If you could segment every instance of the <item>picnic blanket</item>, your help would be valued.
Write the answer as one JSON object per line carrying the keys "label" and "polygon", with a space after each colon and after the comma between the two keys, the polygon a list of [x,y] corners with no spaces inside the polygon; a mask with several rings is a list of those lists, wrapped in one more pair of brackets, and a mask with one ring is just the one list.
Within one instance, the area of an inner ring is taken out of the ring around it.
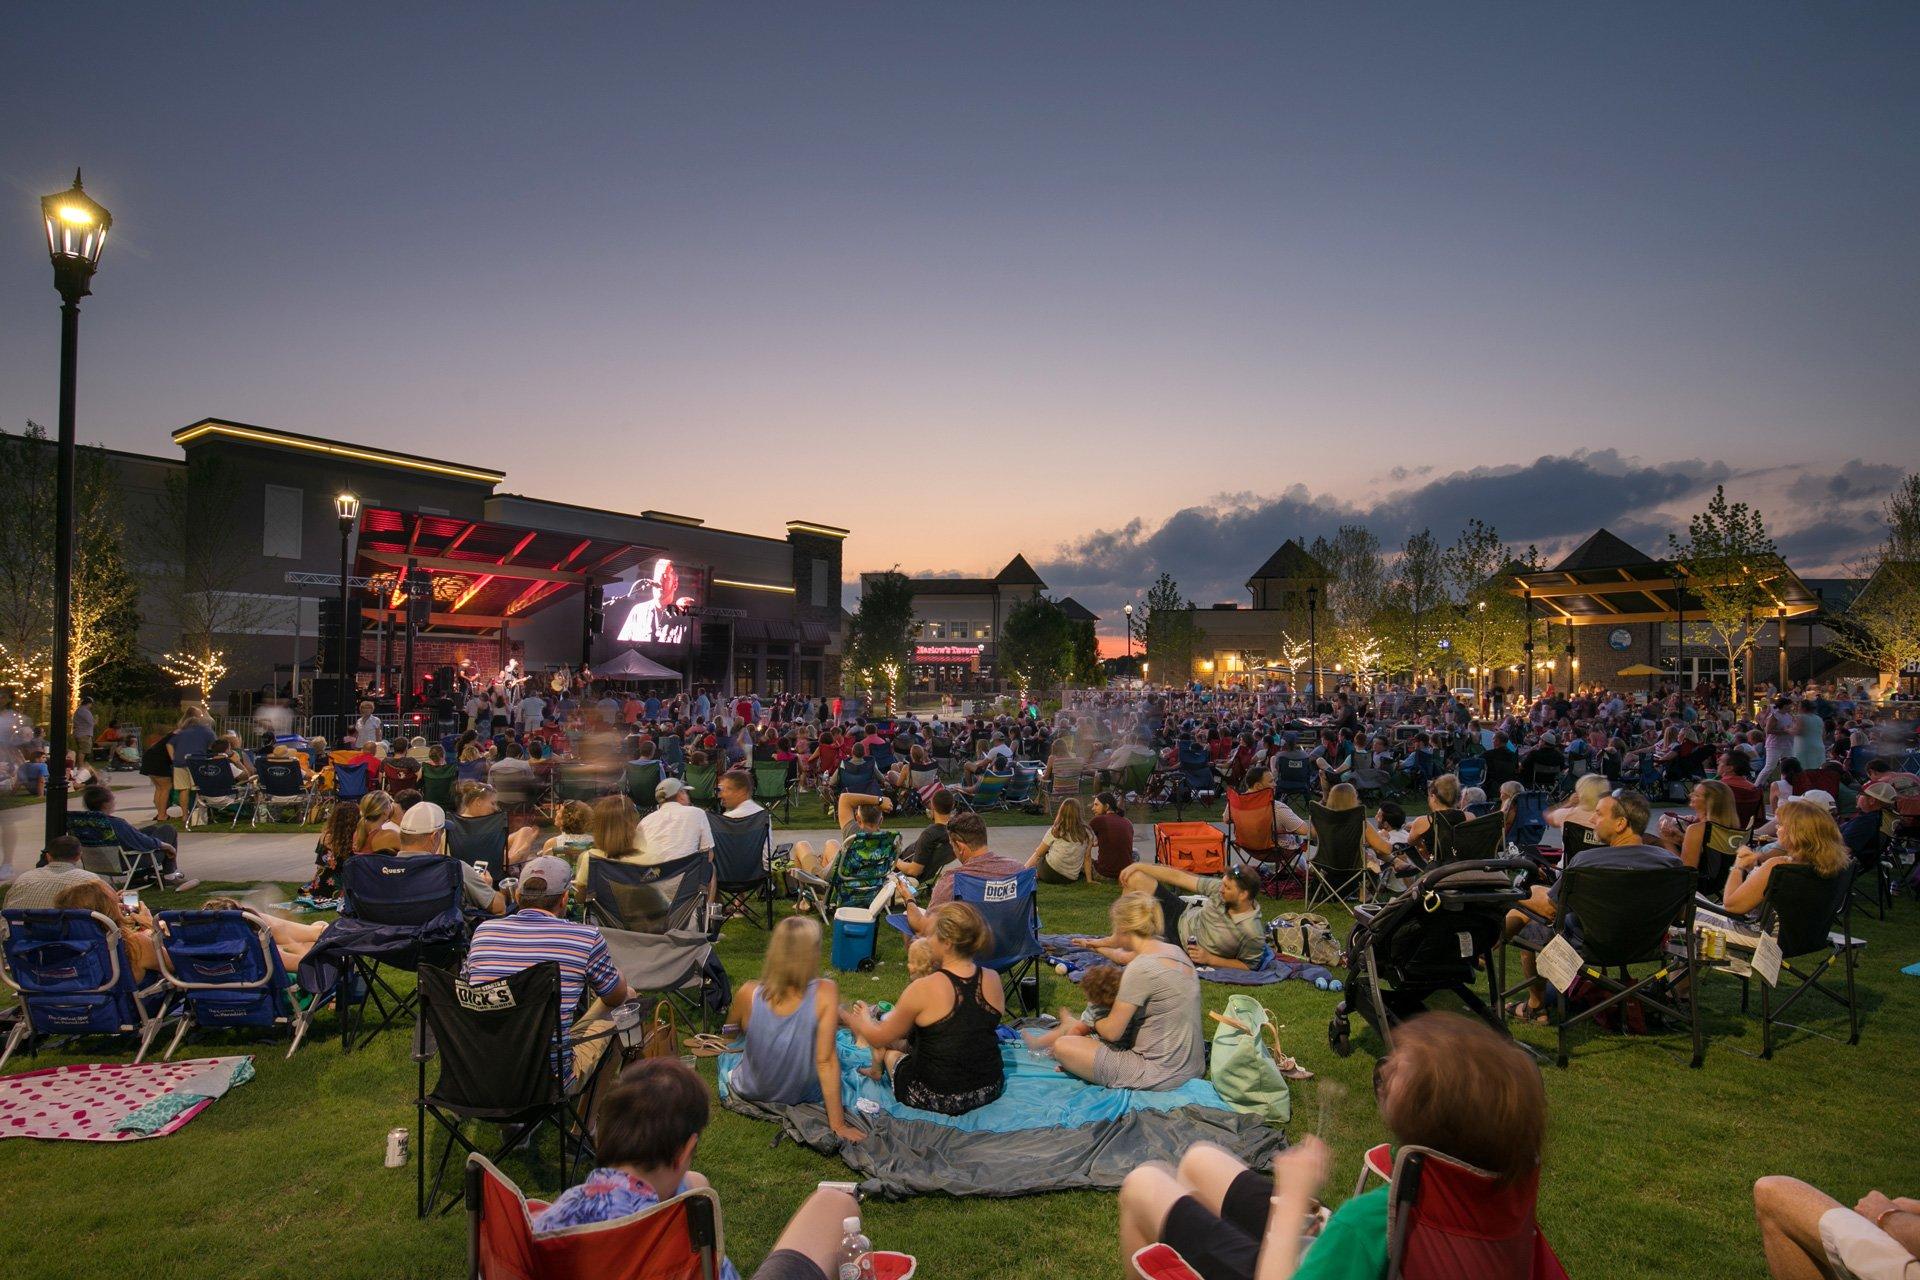
{"label": "picnic blanket", "polygon": [[169,1135],[181,1128],[229,1089],[254,1077],[251,1055],[141,1064],[111,1063],[66,1065],[0,1077],[0,1139],[13,1138],[114,1142]]}
{"label": "picnic blanket", "polygon": [[946,1116],[905,1106],[893,1097],[890,1088],[856,1073],[872,1056],[848,1031],[838,1036],[843,1102],[850,1121],[868,1130],[864,1142],[846,1145],[831,1132],[820,1104],[774,1105],[739,1098],[728,1085],[739,1054],[722,1054],[717,1063],[722,1104],[743,1115],[779,1124],[784,1135],[822,1153],[836,1153],[862,1178],[862,1193],[892,1200],[930,1192],[1003,1197],[1082,1188],[1117,1188],[1129,1170],[1147,1160],[1175,1161],[1193,1142],[1210,1141],[1232,1152],[1251,1167],[1262,1168],[1285,1143],[1284,1133],[1230,1109],[1203,1078],[1163,1092],[1113,1089],[1078,1081],[1017,1042],[1000,1045],[1008,1084],[1001,1099],[962,1116]]}
{"label": "picnic blanket", "polygon": [[[1267,947],[1259,964],[1248,970],[1216,967],[1196,967],[1197,975],[1204,981],[1237,986],[1261,986],[1296,978],[1327,990],[1338,980],[1327,967],[1280,957]],[[1038,936],[1055,970],[1077,983],[1081,973],[1091,967],[1109,962],[1093,951],[1073,946],[1073,935],[1043,934]]]}

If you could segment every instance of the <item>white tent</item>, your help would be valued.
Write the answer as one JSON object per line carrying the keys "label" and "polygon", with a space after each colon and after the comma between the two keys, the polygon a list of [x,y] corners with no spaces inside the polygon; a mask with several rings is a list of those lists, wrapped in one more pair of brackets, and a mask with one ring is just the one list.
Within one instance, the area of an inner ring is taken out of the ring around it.
{"label": "white tent", "polygon": [[636,649],[629,649],[603,665],[594,669],[595,679],[646,681],[680,681],[680,674],[642,655]]}

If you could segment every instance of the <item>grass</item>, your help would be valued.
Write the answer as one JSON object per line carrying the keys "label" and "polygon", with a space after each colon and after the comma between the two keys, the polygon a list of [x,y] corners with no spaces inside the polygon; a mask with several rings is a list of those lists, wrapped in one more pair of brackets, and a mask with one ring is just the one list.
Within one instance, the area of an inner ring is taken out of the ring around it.
{"label": "grass", "polygon": [[[1864,1021],[1860,1046],[1795,1033],[1768,1063],[1758,1060],[1758,1026],[1739,1015],[1736,982],[1710,978],[1702,1001],[1711,1040],[1704,1069],[1689,1070],[1685,1035],[1624,1038],[1584,1032],[1568,1069],[1545,1068],[1552,1118],[1539,1217],[1575,1277],[1749,1277],[1765,1273],[1749,1202],[1752,1180],[1768,1172],[1792,1172],[1850,1202],[1874,1186],[1896,1195],[1920,1187],[1919,1112],[1908,1083],[1920,1051],[1920,981],[1898,974],[1920,943],[1920,913],[1904,901],[1887,923],[1857,918],[1855,931],[1870,941],[1859,975]],[[9,1280],[75,1275],[76,1241],[138,1241],[134,1249],[89,1249],[84,1271],[91,1276],[443,1276],[461,1271],[464,1224],[458,1214],[425,1223],[413,1219],[413,1170],[381,1167],[386,1130],[415,1124],[406,1034],[388,1034],[354,1055],[342,1055],[326,1015],[314,1040],[286,1062],[283,1045],[196,1041],[191,1053],[256,1052],[257,1075],[170,1139],[115,1145],[13,1142],[1,1146],[10,1223],[58,1224],[50,1229],[2,1231]],[[918,1254],[924,1275],[950,1280],[1117,1275],[1112,1193],[1074,1192],[1013,1200],[920,1199],[867,1206],[868,1230],[880,1244]],[[1282,1043],[1320,1076],[1295,1088],[1291,1135],[1320,1131],[1337,1153],[1327,1197],[1345,1199],[1364,1147],[1385,1137],[1369,1093],[1377,1040],[1357,1023],[1355,1054],[1339,1060],[1326,1047],[1326,1022],[1337,996],[1293,981],[1253,990],[1282,1023]],[[696,1162],[721,1192],[728,1252],[748,1275],[790,1213],[817,1181],[847,1176],[840,1162],[773,1140],[773,1129],[716,1108]],[[1042,909],[1050,931],[1101,931],[1113,889],[1079,885],[1043,889]],[[894,996],[905,974],[897,939],[888,939],[876,973],[840,977],[844,998]],[[755,974],[764,935],[734,921],[718,948],[736,983]],[[98,1042],[9,1065],[16,1069],[124,1057]],[[1803,1021],[1844,1036],[1844,1015],[1802,1003]],[[196,903],[221,885],[151,899],[155,908]],[[1042,996],[1055,1008],[1075,992],[1049,972]],[[1523,1027],[1522,1040],[1547,1048],[1551,1034]],[[1209,1007],[1222,1007],[1227,990],[1205,987]],[[554,1192],[529,1178],[529,1194]]]}

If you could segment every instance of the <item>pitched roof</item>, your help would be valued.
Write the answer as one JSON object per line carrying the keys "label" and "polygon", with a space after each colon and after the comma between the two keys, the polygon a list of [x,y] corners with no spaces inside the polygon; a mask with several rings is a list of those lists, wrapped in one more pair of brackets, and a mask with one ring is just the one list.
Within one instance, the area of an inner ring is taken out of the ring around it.
{"label": "pitched roof", "polygon": [[1249,582],[1264,579],[1325,579],[1331,576],[1322,564],[1306,551],[1297,540],[1290,538],[1271,554],[1266,561],[1251,575]]}
{"label": "pitched roof", "polygon": [[994,581],[1002,585],[1028,585],[1042,587],[1046,585],[1022,554],[1017,553],[995,577]]}
{"label": "pitched roof", "polygon": [[1099,621],[1099,616],[1071,597],[1065,597],[1058,602],[1060,610],[1067,618],[1073,621]]}
{"label": "pitched roof", "polygon": [[1574,572],[1590,570],[1626,568],[1656,564],[1653,559],[1602,527],[1584,541],[1553,567],[1553,572]]}

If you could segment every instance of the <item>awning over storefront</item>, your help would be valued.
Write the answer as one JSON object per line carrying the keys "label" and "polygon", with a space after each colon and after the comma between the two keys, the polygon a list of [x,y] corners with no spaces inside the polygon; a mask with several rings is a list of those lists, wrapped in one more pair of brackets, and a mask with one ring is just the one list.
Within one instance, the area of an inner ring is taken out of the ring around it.
{"label": "awning over storefront", "polygon": [[495,635],[508,625],[571,598],[579,608],[579,591],[588,583],[605,584],[645,558],[659,554],[658,548],[565,532],[518,527],[436,514],[372,507],[362,511],[357,572],[375,580],[374,601],[362,610],[366,619],[398,618],[405,597],[398,589],[399,578],[410,563],[431,577],[434,601],[427,625],[468,634]]}

